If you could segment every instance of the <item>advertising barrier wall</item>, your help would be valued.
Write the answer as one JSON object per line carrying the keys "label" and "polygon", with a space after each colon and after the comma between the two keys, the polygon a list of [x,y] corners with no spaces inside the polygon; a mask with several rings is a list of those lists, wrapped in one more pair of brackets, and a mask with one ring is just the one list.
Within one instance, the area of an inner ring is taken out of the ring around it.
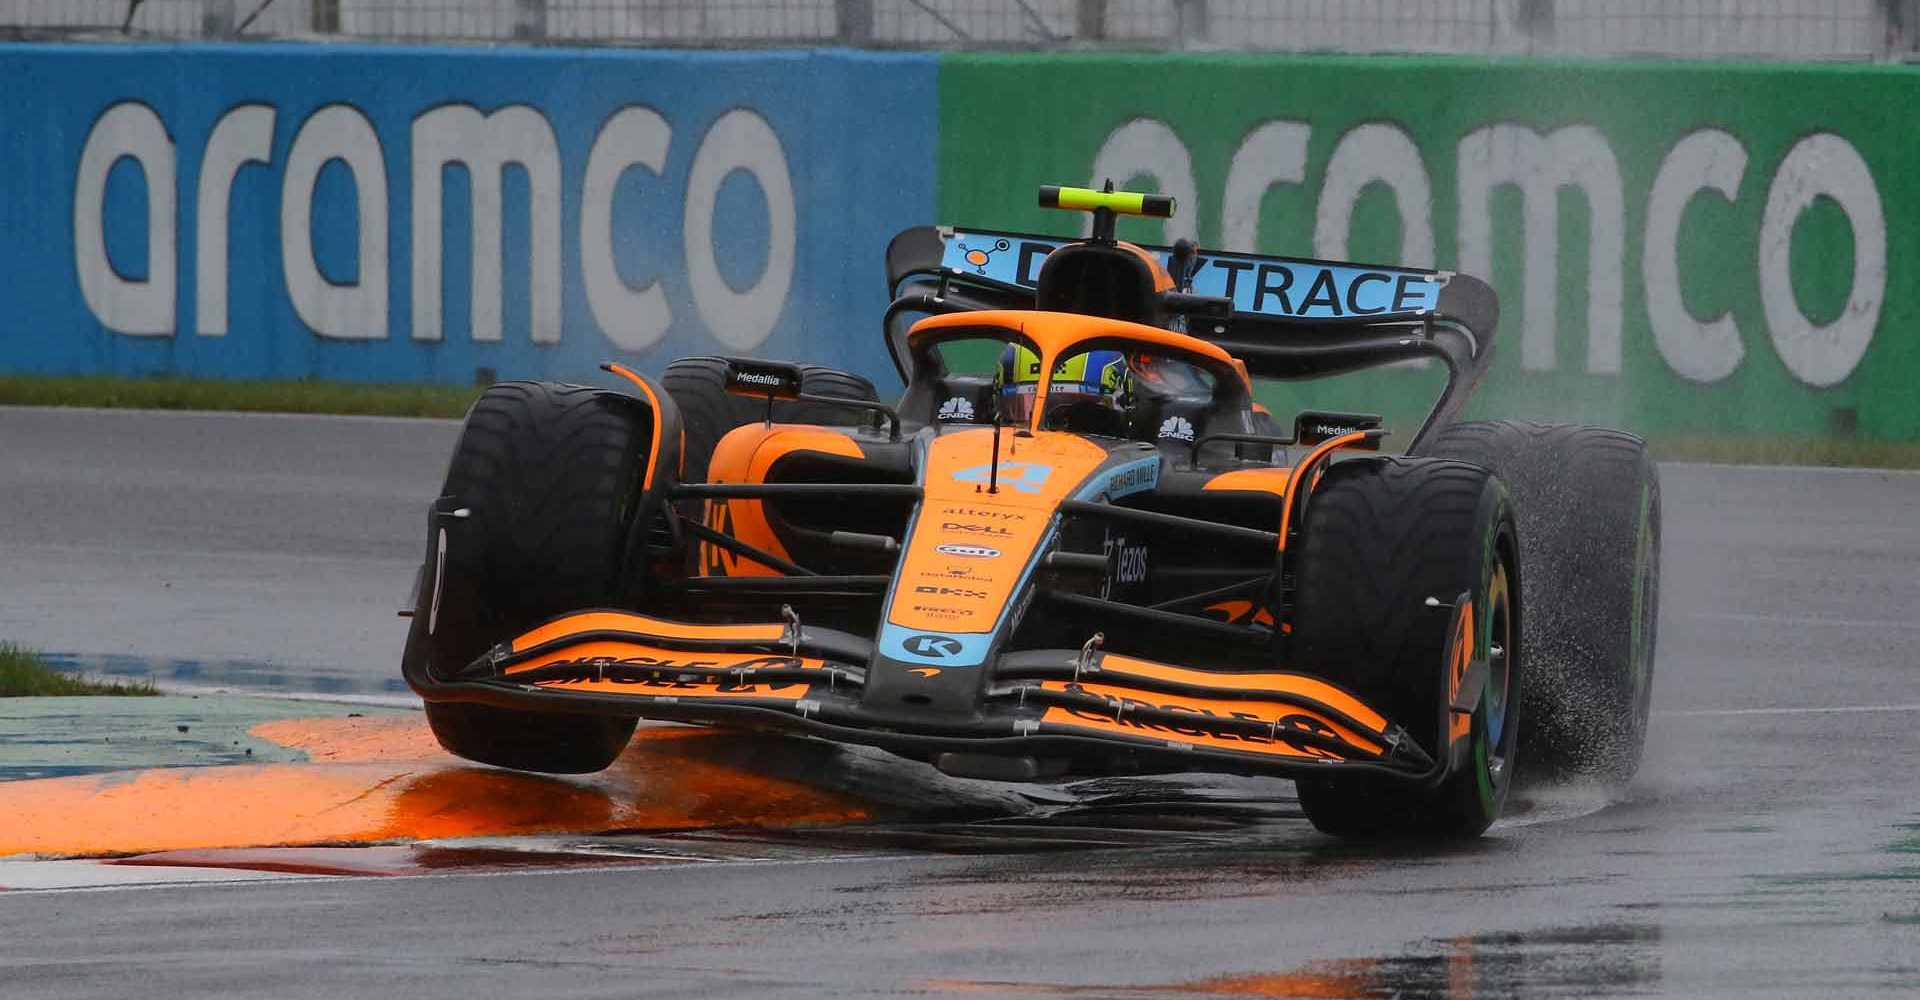
{"label": "advertising barrier wall", "polygon": [[[948,55],[942,65],[940,217],[986,227],[1054,231],[1081,224],[1015,196],[1041,183],[1103,181],[1176,195],[1180,213],[1171,221],[1126,220],[1121,235],[1160,243],[1183,235],[1225,249],[1459,269],[1493,282],[1503,305],[1497,361],[1472,409],[1484,414],[1596,421],[1651,432],[1910,440],[1920,436],[1920,298],[1912,280],[1920,251],[1920,147],[1909,138],[1920,78],[1910,67],[1489,61],[1468,59],[1220,56],[1025,56]],[[1363,407],[1430,392],[1436,371],[1402,370],[1355,378],[1314,401]]]}
{"label": "advertising barrier wall", "polygon": [[[407,49],[361,47],[0,45],[0,372],[145,374],[466,383],[483,369],[507,377],[581,377],[609,357],[649,369],[683,353],[747,353],[831,363],[895,384],[878,343],[885,241],[899,229],[928,222],[1070,234],[1085,220],[1034,206],[1037,185],[1104,181],[1177,195],[1175,220],[1123,222],[1122,235],[1159,242],[1190,235],[1213,248],[1458,269],[1492,281],[1504,305],[1496,364],[1473,408],[1480,413],[1613,423],[1653,434],[1920,440],[1920,302],[1910,281],[1920,249],[1920,151],[1903,125],[1920,95],[1920,71],[1904,66],[1510,61],[1233,55],[1034,55]],[[1299,403],[1413,413],[1437,384],[1438,369],[1407,366],[1301,390]]]}
{"label": "advertising barrier wall", "polygon": [[0,322],[0,371],[469,383],[483,367],[506,377],[580,377],[608,358],[654,367],[677,355],[720,352],[831,358],[876,377],[892,375],[872,346],[885,302],[880,255],[893,232],[931,217],[935,174],[936,68],[932,56],[835,52],[736,53],[354,48],[327,46],[116,46],[0,45],[0,279],[8,301]]}

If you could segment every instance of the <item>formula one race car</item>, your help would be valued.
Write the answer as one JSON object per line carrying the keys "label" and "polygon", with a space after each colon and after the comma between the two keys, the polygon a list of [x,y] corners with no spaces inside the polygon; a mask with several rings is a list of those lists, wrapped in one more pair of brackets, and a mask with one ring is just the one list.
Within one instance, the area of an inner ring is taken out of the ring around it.
{"label": "formula one race car", "polygon": [[[470,411],[431,521],[402,668],[442,745],[467,759],[539,772],[588,772],[612,763],[641,717],[776,732],[880,748],[960,776],[1012,780],[1122,773],[1217,771],[1292,777],[1311,822],[1335,835],[1475,836],[1495,819],[1518,765],[1539,776],[1630,776],[1644,737],[1652,657],[1659,486],[1639,438],[1595,428],[1452,420],[1487,365],[1497,302],[1481,280],[1453,273],[1135,245],[1115,239],[1116,214],[1171,216],[1172,199],[1113,191],[1043,187],[1042,204],[1094,214],[1088,240],[927,227],[902,232],[889,246],[886,342],[907,386],[896,406],[881,403],[867,380],[821,367],[727,357],[677,360],[657,380],[610,364],[623,389],[518,381],[492,386]],[[1380,417],[1305,411],[1281,434],[1254,397],[1255,379],[1307,379],[1430,356],[1445,364],[1449,383],[1404,455],[1382,454]]]}

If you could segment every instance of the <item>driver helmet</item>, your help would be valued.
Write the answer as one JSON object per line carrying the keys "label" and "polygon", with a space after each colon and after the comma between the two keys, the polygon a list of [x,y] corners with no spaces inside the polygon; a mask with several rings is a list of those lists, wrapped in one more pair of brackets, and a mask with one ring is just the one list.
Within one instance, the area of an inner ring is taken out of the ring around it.
{"label": "driver helmet", "polygon": [[[1056,419],[1071,420],[1073,413],[1098,413],[1100,417],[1091,422],[1105,427],[1124,417],[1131,394],[1131,369],[1124,352],[1113,350],[1092,350],[1063,359],[1054,371],[1045,405],[1050,425],[1056,425]],[[1039,354],[1024,346],[1010,343],[1002,352],[994,377],[1002,421],[1025,424],[1030,420],[1035,409],[1041,378]]]}

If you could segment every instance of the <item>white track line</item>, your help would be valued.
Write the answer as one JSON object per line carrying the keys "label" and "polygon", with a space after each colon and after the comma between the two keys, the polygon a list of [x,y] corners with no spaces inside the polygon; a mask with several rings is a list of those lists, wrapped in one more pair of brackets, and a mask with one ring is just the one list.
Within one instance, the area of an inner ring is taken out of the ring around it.
{"label": "white track line", "polygon": [[1920,470],[1888,467],[1864,466],[1787,465],[1756,463],[1680,461],[1658,461],[1659,466],[1690,468],[1705,470],[1782,471],[1910,476],[1920,475]]}
{"label": "white track line", "polygon": [[1867,620],[1841,619],[1811,616],[1769,615],[1723,612],[1680,612],[1677,617],[1692,619],[1749,623],[1870,628],[1885,628],[1909,630],[1920,630],[1920,621],[1871,619]]}
{"label": "white track line", "polygon": [[1892,713],[1920,712],[1920,704],[1876,705],[1812,707],[1785,707],[1734,709],[1675,710],[1655,711],[1653,715],[1680,717],[1757,716],[1780,715],[1841,714]]}
{"label": "white track line", "polygon": [[[47,414],[112,415],[144,418],[153,417],[164,419],[185,418],[308,420],[317,422],[404,423],[430,426],[436,424],[458,426],[462,422],[456,418],[401,416],[369,414],[344,414],[234,410],[161,409],[74,406],[27,405],[0,405],[0,414],[7,410]],[[344,387],[352,387],[354,383],[335,383]]]}

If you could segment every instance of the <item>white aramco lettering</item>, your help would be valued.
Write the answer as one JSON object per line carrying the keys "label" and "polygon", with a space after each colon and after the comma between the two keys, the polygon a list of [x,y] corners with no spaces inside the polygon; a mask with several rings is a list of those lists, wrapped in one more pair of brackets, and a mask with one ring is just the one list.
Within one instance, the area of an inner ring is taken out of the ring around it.
{"label": "white aramco lettering", "polygon": [[641,105],[622,108],[601,127],[589,154],[582,191],[580,241],[583,282],[588,304],[597,324],[610,341],[625,351],[642,351],[655,345],[672,325],[674,313],[658,280],[636,289],[626,284],[616,265],[617,247],[612,225],[614,197],[622,176],[630,169],[641,169],[659,178],[664,170],[673,129],[656,110]]}
{"label": "white aramco lettering", "polygon": [[[1834,385],[1849,377],[1874,338],[1887,282],[1887,234],[1882,202],[1870,169],[1850,142],[1833,133],[1816,133],[1799,140],[1782,160],[1770,186],[1759,235],[1758,262],[1760,296],[1774,347],[1789,371],[1802,382],[1817,387]],[[1820,197],[1830,198],[1845,213],[1854,240],[1854,271],[1848,298],[1841,314],[1826,325],[1816,325],[1800,309],[1793,293],[1790,254],[1792,230],[1802,214]]]}
{"label": "white aramco lettering", "polygon": [[[1159,193],[1175,197],[1177,210],[1174,217],[1164,221],[1163,240],[1169,244],[1181,238],[1197,239],[1197,220],[1200,210],[1190,154],[1178,135],[1163,122],[1150,118],[1136,118],[1115,129],[1106,139],[1093,162],[1091,185],[1098,188],[1111,178],[1118,187],[1126,188],[1140,175],[1150,175],[1157,183]],[[1089,214],[1082,235],[1091,233],[1092,218]]]}
{"label": "white aramco lettering", "polygon": [[[76,274],[85,305],[104,327],[117,333],[138,336],[172,336],[175,331],[175,303],[177,263],[175,149],[163,123],[150,106],[128,100],[111,106],[94,122],[83,147],[75,181],[73,224]],[[108,176],[115,163],[129,157],[139,165],[145,182],[147,210],[147,274],[142,280],[122,276],[110,261],[105,240],[105,197]]]}
{"label": "white aramco lettering", "polygon": [[1459,269],[1491,281],[1493,246],[1490,193],[1502,185],[1517,185],[1523,199],[1523,312],[1521,358],[1525,371],[1551,371],[1557,367],[1556,347],[1559,237],[1557,191],[1564,186],[1582,190],[1591,212],[1588,288],[1587,372],[1612,375],[1622,371],[1623,275],[1625,217],[1622,185],[1616,159],[1604,135],[1587,125],[1564,126],[1545,137],[1524,125],[1496,124],[1477,129],[1462,139],[1458,147]]}
{"label": "white aramco lettering", "polygon": [[524,105],[507,106],[485,115],[468,105],[447,105],[420,115],[412,122],[412,339],[438,342],[442,337],[443,271],[443,172],[448,164],[461,164],[467,168],[471,197],[470,335],[475,342],[500,342],[503,338],[502,266],[503,170],[511,163],[523,167],[529,180],[531,339],[534,343],[559,343],[562,329],[561,178],[560,160],[553,130],[541,112]]}
{"label": "white aramco lettering", "polygon": [[229,329],[230,202],[233,185],[240,171],[249,164],[269,165],[277,112],[271,105],[242,103],[223,114],[210,135],[201,164],[197,188],[195,234],[195,331],[202,336],[225,336]]}
{"label": "white aramco lettering", "polygon": [[[1268,192],[1278,185],[1299,185],[1305,180],[1307,151],[1312,127],[1300,121],[1276,120],[1263,123],[1245,137],[1234,154],[1229,169],[1222,203],[1221,246],[1227,252],[1257,253],[1261,206]],[[1184,213],[1188,208],[1182,204],[1178,209]]]}
{"label": "white aramco lettering", "polygon": [[1713,191],[1730,203],[1736,200],[1748,160],[1745,149],[1734,136],[1716,129],[1702,129],[1689,134],[1671,149],[1660,166],[1648,200],[1642,259],[1642,279],[1651,331],[1656,348],[1675,373],[1691,381],[1709,383],[1726,378],[1736,370],[1745,354],[1739,330],[1729,311],[1707,320],[1698,320],[1686,309],[1678,257],[1680,227],[1687,205],[1702,192]]}
{"label": "white aramco lettering", "polygon": [[[690,170],[683,228],[683,247],[696,310],[714,338],[734,350],[751,350],[768,338],[783,312],[795,272],[797,237],[796,207],[787,160],[780,139],[765,119],[751,109],[737,108],[721,116],[703,138]],[[747,172],[761,189],[767,212],[768,251],[765,266],[757,281],[743,292],[732,289],[719,272],[713,244],[714,213],[721,184],[736,170]]]}
{"label": "white aramco lettering", "polygon": [[1313,245],[1316,254],[1324,259],[1350,260],[1349,239],[1353,211],[1366,187],[1376,183],[1385,185],[1392,193],[1401,223],[1400,259],[1395,263],[1410,267],[1431,268],[1435,260],[1431,193],[1427,171],[1417,146],[1405,132],[1393,124],[1370,123],[1354,128],[1341,137],[1333,152],[1319,196]]}
{"label": "white aramco lettering", "polygon": [[[281,202],[281,246],[283,270],[289,298],[299,319],[320,336],[348,340],[384,339],[387,334],[389,273],[388,268],[388,205],[385,163],[378,137],[365,115],[349,105],[335,104],[318,109],[302,125],[287,156]],[[312,209],[315,184],[324,165],[334,160],[341,160],[352,174],[357,193],[358,275],[353,282],[334,284],[320,272],[312,244]]]}

